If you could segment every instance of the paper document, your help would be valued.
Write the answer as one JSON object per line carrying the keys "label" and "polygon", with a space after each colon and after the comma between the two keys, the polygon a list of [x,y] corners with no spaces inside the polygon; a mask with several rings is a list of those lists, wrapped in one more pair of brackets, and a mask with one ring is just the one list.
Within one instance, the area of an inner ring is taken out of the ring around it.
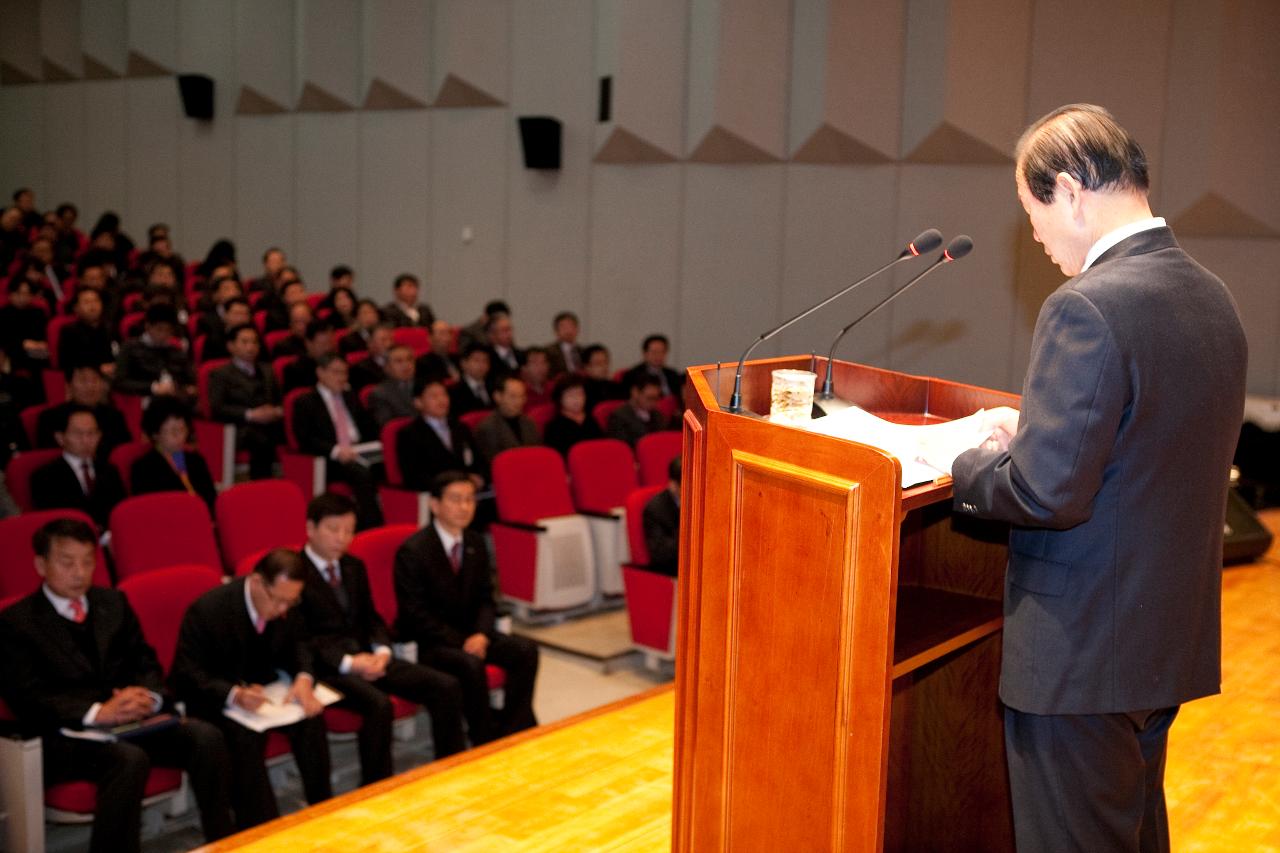
{"label": "paper document", "polygon": [[854,441],[886,450],[898,458],[901,463],[903,488],[934,480],[949,473],[925,464],[921,457],[952,458],[964,450],[979,446],[990,437],[990,430],[983,431],[983,409],[963,418],[941,423],[920,425],[896,424],[875,416],[855,405],[843,411],[797,425],[810,431]]}
{"label": "paper document", "polygon": [[61,728],[60,733],[67,737],[98,742],[111,743],[123,739],[132,739],[169,728],[179,724],[182,719],[176,715],[168,713],[159,713],[134,722],[111,727],[91,727],[84,729]]}
{"label": "paper document", "polygon": [[[301,705],[287,700],[292,681],[281,679],[262,687],[268,701],[252,712],[236,705],[224,710],[225,716],[256,732],[261,732],[299,722],[306,718]],[[316,682],[313,689],[316,699],[326,706],[332,705],[343,698],[342,694],[322,683]]]}

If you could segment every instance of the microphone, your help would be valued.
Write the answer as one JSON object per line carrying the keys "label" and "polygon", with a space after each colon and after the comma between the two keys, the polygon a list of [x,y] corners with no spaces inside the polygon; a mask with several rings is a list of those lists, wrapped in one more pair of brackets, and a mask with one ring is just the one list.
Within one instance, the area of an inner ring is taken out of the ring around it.
{"label": "microphone", "polygon": [[[907,290],[923,278],[941,266],[963,258],[973,250],[973,240],[966,235],[959,235],[951,240],[940,256],[930,266],[910,280],[906,284],[883,299],[840,330],[832,343],[828,354],[822,391],[814,398],[825,403],[838,400],[832,389],[834,353],[839,342],[853,327]],[[845,408],[850,404],[840,401],[846,405],[834,408]]]}
{"label": "microphone", "polygon": [[744,352],[739,360],[735,374],[733,391],[727,411],[734,413],[742,413],[741,398],[741,387],[744,362],[756,346],[787,328],[797,321],[806,317],[900,262],[931,251],[941,244],[943,235],[936,229],[930,228],[921,233],[904,248],[896,258],[868,275],[826,298],[817,304],[792,317],[776,327],[761,334]]}

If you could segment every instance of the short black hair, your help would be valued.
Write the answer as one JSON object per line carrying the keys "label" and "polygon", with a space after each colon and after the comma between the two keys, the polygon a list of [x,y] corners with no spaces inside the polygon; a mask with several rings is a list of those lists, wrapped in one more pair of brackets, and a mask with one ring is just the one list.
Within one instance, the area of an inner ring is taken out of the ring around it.
{"label": "short black hair", "polygon": [[670,349],[670,344],[668,338],[664,334],[654,333],[645,337],[642,344],[642,352],[646,351],[653,342],[661,342],[668,349]]}
{"label": "short black hair", "polygon": [[74,518],[57,518],[43,524],[33,534],[31,543],[34,554],[44,558],[49,557],[54,539],[68,539],[85,544],[96,545],[97,538],[91,525],[83,520]]}
{"label": "short black hair", "polygon": [[234,305],[241,304],[252,310],[252,307],[247,299],[242,296],[235,296],[223,303],[223,308],[224,312],[232,306]]}
{"label": "short black hair", "polygon": [[489,349],[485,344],[473,341],[463,349],[460,360],[465,360],[477,352],[483,352],[488,358],[489,354]]}
{"label": "short black hair", "polygon": [[14,275],[9,280],[7,286],[7,292],[11,294],[15,293],[20,289],[25,286],[34,294],[40,289],[22,275]]}
{"label": "short black hair", "polygon": [[474,490],[475,485],[469,474],[456,470],[447,470],[438,474],[431,480],[428,491],[431,496],[437,500],[442,499],[444,493],[451,485],[461,482],[471,485]]}
{"label": "short black hair", "polygon": [[581,358],[583,364],[588,364],[595,353],[603,351],[608,356],[609,352],[608,348],[601,344],[592,344],[582,349]]}
{"label": "short black hair", "polygon": [[628,385],[628,391],[642,390],[651,385],[661,389],[661,384],[655,376],[646,372],[642,372],[633,375]]}
{"label": "short black hair", "polygon": [[304,334],[306,340],[312,341],[320,334],[326,332],[332,332],[334,329],[333,325],[328,318],[313,318],[307,325]]}
{"label": "short black hair", "polygon": [[438,384],[445,387],[445,377],[439,373],[423,372],[415,374],[413,385],[413,397],[419,397],[431,384]]}
{"label": "short black hair", "polygon": [[484,331],[487,333],[495,326],[498,321],[504,318],[510,319],[511,315],[505,311],[499,311],[488,315],[484,327]]}
{"label": "short black hair", "polygon": [[155,396],[144,411],[141,420],[141,428],[144,435],[150,437],[157,435],[165,422],[171,418],[180,418],[191,430],[191,412],[189,407],[179,399],[171,396]]}
{"label": "short black hair", "polygon": [[74,204],[67,202],[63,202],[57,206],[56,213],[60,218],[64,213],[69,212],[74,213],[78,216],[78,209]]}
{"label": "short black hair", "polygon": [[329,275],[331,279],[334,279],[350,275],[354,276],[354,270],[349,266],[344,264],[340,264],[334,266],[330,271]]}
{"label": "short black hair", "polygon": [[307,521],[317,524],[325,518],[333,516],[354,515],[358,512],[355,502],[348,496],[330,492],[324,492],[311,500],[307,506],[306,515]]}
{"label": "short black hair", "polygon": [[1065,173],[1075,178],[1087,190],[1117,189],[1145,193],[1149,187],[1148,163],[1145,153],[1137,142],[1104,107],[1082,103],[1065,105],[1041,117],[1024,132],[1015,149],[1016,167],[1031,195],[1046,205],[1053,200],[1057,174]]}
{"label": "short black hair", "polygon": [[92,294],[102,301],[102,294],[90,287],[77,287],[77,288],[71,299],[71,304],[73,308],[79,301],[82,296],[86,294]]}
{"label": "short black hair", "polygon": [[337,352],[331,352],[320,355],[316,360],[316,367],[319,369],[326,368],[334,362],[340,362],[345,365],[347,364],[345,358]]}
{"label": "short black hair", "polygon": [[97,425],[97,419],[93,408],[82,404],[73,404],[66,407],[55,428],[55,432],[60,432],[65,433],[73,416],[80,414],[87,414],[94,418],[95,426]]}
{"label": "short black hair", "polygon": [[580,322],[578,317],[573,311],[561,311],[554,316],[553,323],[553,330],[559,325],[562,320],[572,320],[575,324],[580,326]]}
{"label": "short black hair", "polygon": [[283,250],[276,246],[271,246],[264,250],[262,257],[262,261],[265,263],[270,254],[278,252],[283,254]]}
{"label": "short black hair", "polygon": [[12,197],[13,202],[17,202],[20,196],[26,193],[32,193],[33,191],[28,187],[20,187],[13,192]]}
{"label": "short black hair", "polygon": [[554,385],[551,396],[553,404],[559,410],[564,394],[571,389],[576,388],[581,388],[585,389],[585,381],[581,376],[569,374],[563,377]]}
{"label": "short black hair", "polygon": [[176,330],[179,326],[178,314],[172,304],[164,303],[149,305],[144,315],[144,327],[163,323],[168,324]]}
{"label": "short black hair", "polygon": [[234,342],[238,337],[240,333],[246,330],[253,332],[255,336],[259,338],[261,344],[261,337],[255,325],[251,322],[238,324],[230,328],[226,334],[226,341],[229,343]]}
{"label": "short black hair", "polygon": [[305,581],[307,576],[307,563],[301,553],[285,548],[276,548],[264,555],[255,565],[253,571],[262,577],[268,585],[273,584],[279,577],[283,576],[290,580],[299,581]]}
{"label": "short black hair", "polygon": [[356,311],[358,312],[361,307],[367,306],[373,308],[380,318],[378,322],[381,322],[382,312],[379,306],[374,300],[367,298],[360,298],[356,305]]}
{"label": "short black hair", "polygon": [[511,310],[506,302],[502,300],[492,300],[485,305],[484,312],[488,317],[498,313],[511,314]]}
{"label": "short black hair", "polygon": [[105,375],[103,374],[99,365],[80,362],[74,362],[64,366],[63,372],[67,382],[71,381],[75,373],[86,370],[90,370],[105,380]]}
{"label": "short black hair", "polygon": [[420,286],[419,278],[409,273],[401,273],[394,279],[393,286],[393,290],[398,289],[402,283],[411,281],[416,285]]}
{"label": "short black hair", "polygon": [[676,455],[670,462],[667,469],[668,479],[677,483],[682,483],[682,456]]}

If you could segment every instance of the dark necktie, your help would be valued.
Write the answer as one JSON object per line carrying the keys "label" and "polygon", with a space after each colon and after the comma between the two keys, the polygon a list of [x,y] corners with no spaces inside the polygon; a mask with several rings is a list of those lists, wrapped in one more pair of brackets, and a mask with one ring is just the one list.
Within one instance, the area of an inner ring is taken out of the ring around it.
{"label": "dark necktie", "polygon": [[327,580],[330,586],[336,590],[341,588],[341,580],[338,571],[338,566],[336,562],[328,564],[327,571]]}
{"label": "dark necktie", "polygon": [[81,464],[83,475],[86,495],[92,495],[95,487],[95,479],[90,461],[84,460]]}
{"label": "dark necktie", "polygon": [[462,551],[461,541],[454,543],[450,550],[449,557],[452,570],[456,575],[461,569]]}

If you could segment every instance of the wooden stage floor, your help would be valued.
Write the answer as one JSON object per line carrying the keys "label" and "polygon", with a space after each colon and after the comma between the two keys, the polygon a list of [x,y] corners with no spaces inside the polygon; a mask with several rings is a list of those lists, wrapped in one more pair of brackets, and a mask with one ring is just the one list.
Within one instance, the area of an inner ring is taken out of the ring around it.
{"label": "wooden stage floor", "polygon": [[[256,851],[546,851],[661,851],[669,849],[674,698],[671,687],[661,687],[640,696],[397,776],[202,849]],[[1172,730],[1166,782],[1173,849],[1185,853],[1205,851],[1280,851],[1280,549],[1277,545],[1258,563],[1225,570],[1223,589],[1223,694],[1185,705]],[[1280,531],[1280,509],[1263,515],[1271,530]]]}

